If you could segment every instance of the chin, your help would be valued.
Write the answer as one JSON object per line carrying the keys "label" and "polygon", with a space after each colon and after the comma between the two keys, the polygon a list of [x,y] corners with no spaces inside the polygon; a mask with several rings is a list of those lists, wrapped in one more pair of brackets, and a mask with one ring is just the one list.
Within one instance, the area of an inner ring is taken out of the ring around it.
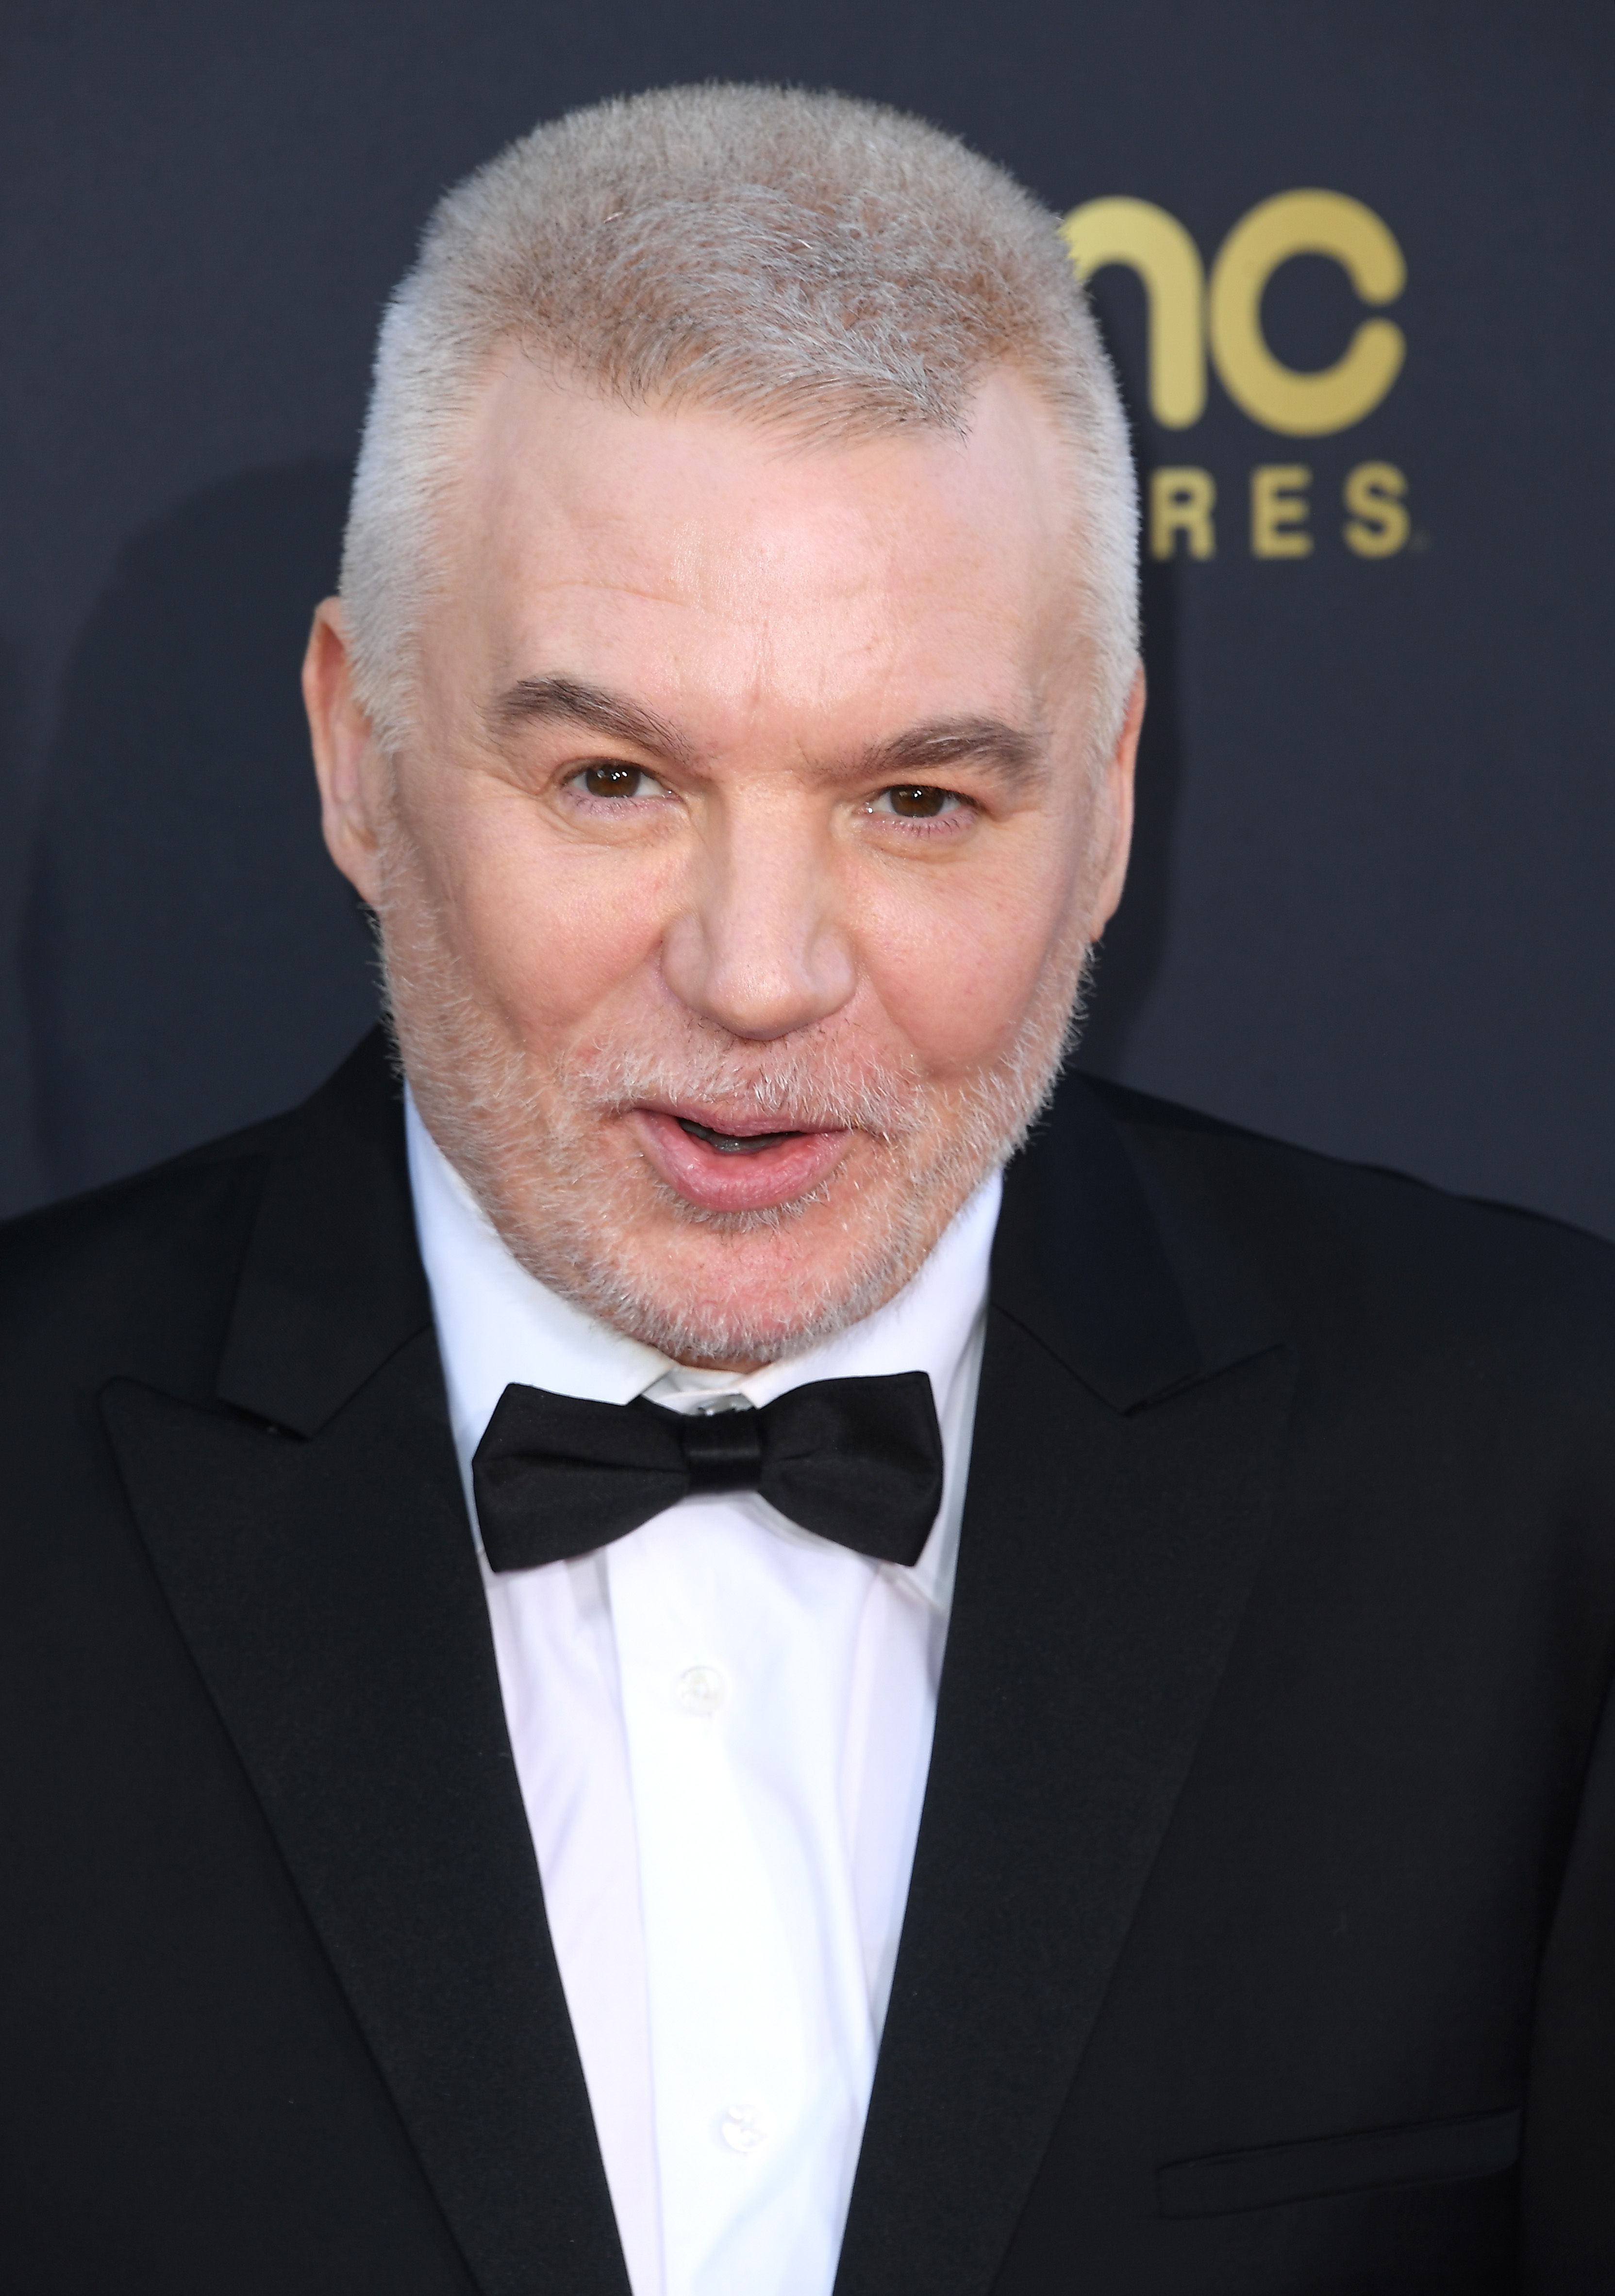
{"label": "chin", "polygon": [[511,1221],[509,1210],[495,1221],[515,1256],[541,1281],[606,1324],[680,1363],[698,1366],[748,1368],[806,1352],[885,1304],[914,1274],[958,1206],[932,1199],[900,1216],[883,1190],[860,1189],[846,1174],[807,1199],[744,1213],[716,1213],[680,1203],[660,1186],[641,1218],[626,1221],[558,1219],[553,1200],[545,1219]]}

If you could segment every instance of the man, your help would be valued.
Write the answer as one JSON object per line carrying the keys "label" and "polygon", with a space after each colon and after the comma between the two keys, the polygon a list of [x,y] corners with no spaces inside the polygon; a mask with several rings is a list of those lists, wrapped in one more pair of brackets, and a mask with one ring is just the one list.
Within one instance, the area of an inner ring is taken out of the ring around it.
{"label": "man", "polygon": [[1597,2290],[1615,2276],[1615,1813],[1601,1713],[1615,1640],[1615,1264],[1603,1245],[1070,1078],[1042,1120],[1093,946],[1120,893],[1138,720],[1131,483],[1116,391],[1049,218],[990,167],[922,125],[837,98],[707,87],[583,111],[520,143],[446,200],[384,324],[339,599],[316,615],[306,679],[329,847],[376,916],[402,1081],[371,1043],[302,1111],[12,1230],[6,1249],[6,2284],[19,2290],[744,2296]]}

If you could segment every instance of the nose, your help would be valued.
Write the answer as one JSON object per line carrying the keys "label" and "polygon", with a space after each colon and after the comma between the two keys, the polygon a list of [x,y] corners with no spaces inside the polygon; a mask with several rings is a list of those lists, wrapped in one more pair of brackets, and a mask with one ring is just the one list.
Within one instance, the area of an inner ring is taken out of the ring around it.
{"label": "nose", "polygon": [[832,840],[809,808],[767,795],[726,805],[704,841],[686,903],[672,919],[662,939],[662,972],[669,988],[693,1011],[735,1037],[773,1040],[832,1015],[850,1001],[857,981],[853,948],[839,914]]}

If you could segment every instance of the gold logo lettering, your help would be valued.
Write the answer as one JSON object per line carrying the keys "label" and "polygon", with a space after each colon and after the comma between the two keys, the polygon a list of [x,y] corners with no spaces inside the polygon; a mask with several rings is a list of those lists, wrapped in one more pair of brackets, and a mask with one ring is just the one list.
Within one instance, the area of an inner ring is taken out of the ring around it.
{"label": "gold logo lettering", "polygon": [[1062,228],[1073,265],[1085,279],[1109,264],[1122,263],[1136,272],[1145,289],[1149,330],[1148,386],[1151,413],[1164,428],[1186,429],[1201,419],[1206,399],[1206,346],[1228,396],[1253,420],[1283,436],[1314,437],[1340,430],[1364,419],[1387,396],[1404,364],[1406,342],[1399,328],[1383,317],[1362,321],[1339,361],[1319,373],[1297,372],[1275,357],[1262,330],[1260,304],[1267,284],[1284,261],[1309,253],[1340,263],[1362,302],[1378,308],[1396,300],[1406,283],[1406,262],[1392,232],[1371,209],[1343,193],[1297,189],[1263,201],[1234,225],[1216,257],[1208,287],[1199,250],[1186,229],[1165,209],[1142,200],[1119,196],[1093,200],[1070,212]]}
{"label": "gold logo lettering", "polygon": [[1206,398],[1204,272],[1199,250],[1186,228],[1166,210],[1145,201],[1120,196],[1095,199],[1071,211],[1061,229],[1078,274],[1085,279],[1107,264],[1122,263],[1135,271],[1144,285],[1148,314],[1148,388],[1152,415],[1165,428],[1186,428],[1200,421]]}
{"label": "gold logo lettering", "polygon": [[1278,266],[1297,255],[1321,254],[1340,262],[1362,301],[1375,307],[1394,301],[1406,283],[1406,265],[1397,241],[1381,220],[1363,204],[1340,193],[1296,190],[1267,200],[1254,209],[1231,230],[1213,265],[1209,296],[1209,343],[1218,374],[1229,394],[1246,414],[1272,430],[1292,436],[1322,436],[1358,422],[1385,398],[1403,365],[1406,346],[1400,330],[1386,319],[1363,321],[1339,362],[1318,373],[1299,373],[1274,357],[1261,328],[1261,295]]}
{"label": "gold logo lettering", "polygon": [[1349,515],[1341,529],[1348,546],[1358,556],[1373,558],[1392,555],[1402,549],[1409,538],[1410,517],[1405,503],[1407,483],[1403,472],[1387,462],[1365,462],[1356,466],[1345,478],[1342,498]]}
{"label": "gold logo lettering", "polygon": [[1190,556],[1205,561],[1216,554],[1213,514],[1217,489],[1210,472],[1196,467],[1159,467],[1149,475],[1149,545],[1152,556],[1160,561],[1175,556],[1179,537],[1183,537]]}
{"label": "gold logo lettering", "polygon": [[1306,491],[1312,480],[1309,468],[1297,464],[1257,466],[1250,475],[1250,545],[1253,554],[1266,558],[1298,558],[1312,554],[1314,539],[1305,529],[1310,508]]}

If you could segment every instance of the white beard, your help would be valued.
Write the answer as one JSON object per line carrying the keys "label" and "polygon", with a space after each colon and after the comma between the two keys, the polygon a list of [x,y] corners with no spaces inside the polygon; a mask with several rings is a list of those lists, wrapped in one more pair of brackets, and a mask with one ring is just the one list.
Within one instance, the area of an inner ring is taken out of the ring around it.
{"label": "white beard", "polygon": [[[1080,1026],[1089,951],[1078,939],[1054,950],[1009,1051],[962,1083],[941,1087],[910,1071],[873,1062],[838,1021],[816,1023],[774,1045],[756,1046],[686,1013],[676,1044],[660,1025],[655,1047],[603,1044],[547,1062],[501,1036],[434,910],[403,829],[394,821],[384,840],[378,931],[389,1022],[422,1118],[517,1260],[540,1282],[610,1325],[682,1364],[750,1365],[802,1353],[874,1311],[912,1278],[964,1201],[1017,1150],[1045,1106]],[[722,1213],[689,1204],[646,1166],[616,1170],[597,1153],[602,1121],[641,1103],[703,1106],[781,1117],[781,1128],[846,1128],[879,1144],[880,1185],[867,1188],[839,1170],[803,1197],[758,1210]],[[755,1240],[772,1235],[784,1244],[806,1214],[840,1197],[842,1234],[852,1241],[832,1274],[785,1259],[768,1308],[734,1294],[755,1287]],[[635,1241],[647,1207],[712,1240],[698,1297],[655,1280]],[[734,1280],[745,1249],[750,1286]]]}

